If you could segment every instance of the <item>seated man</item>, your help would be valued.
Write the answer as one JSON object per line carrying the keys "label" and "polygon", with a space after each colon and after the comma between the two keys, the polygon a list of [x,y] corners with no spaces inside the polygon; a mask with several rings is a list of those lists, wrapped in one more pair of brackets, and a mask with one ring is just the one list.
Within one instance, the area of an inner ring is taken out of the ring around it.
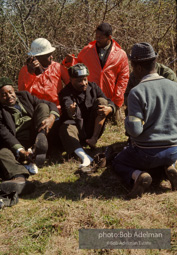
{"label": "seated man", "polygon": [[7,192],[16,192],[20,195],[26,184],[26,179],[29,175],[29,173],[34,174],[38,172],[36,164],[41,167],[44,162],[48,147],[48,142],[46,137],[53,125],[56,117],[59,115],[56,105],[50,102],[44,100],[40,100],[36,97],[25,91],[15,93],[13,86],[13,82],[9,78],[3,77],[0,80],[0,177],[4,180],[0,185],[0,190]]}
{"label": "seated man", "polygon": [[30,51],[28,54],[30,57],[27,61],[26,65],[22,67],[19,74],[18,81],[18,87],[19,91],[26,90],[40,99],[47,100],[56,104],[59,110],[60,108],[58,97],[59,91],[63,88],[62,81],[66,84],[69,83],[69,77],[67,69],[63,66],[58,63],[53,61],[52,53],[55,51],[55,48],[51,46],[50,42],[46,39],[42,38],[37,38],[32,42]]}
{"label": "seated man", "polygon": [[125,183],[129,184],[133,183],[134,185],[127,198],[135,198],[142,195],[151,184],[153,175],[157,170],[165,173],[167,178],[169,179],[173,190],[177,190],[177,171],[175,168],[175,162],[177,158],[177,100],[177,87],[176,83],[157,74],[155,67],[157,55],[150,44],[146,43],[138,43],[133,46],[130,58],[134,74],[137,79],[141,80],[139,84],[131,90],[128,99],[128,115],[125,120],[125,127],[127,132],[130,136],[131,142],[127,147],[114,158],[113,163],[113,167]]}
{"label": "seated man", "polygon": [[61,105],[62,114],[60,119],[62,124],[60,128],[60,138],[65,149],[69,154],[75,153],[82,161],[81,168],[86,170],[93,160],[90,156],[86,154],[81,145],[88,145],[91,147],[95,147],[97,142],[103,131],[104,126],[106,118],[111,115],[115,112],[115,107],[113,102],[105,96],[101,89],[93,82],[88,82],[88,78],[89,72],[87,67],[83,64],[77,64],[69,68],[70,82],[65,88],[63,88],[59,94],[59,98]]}

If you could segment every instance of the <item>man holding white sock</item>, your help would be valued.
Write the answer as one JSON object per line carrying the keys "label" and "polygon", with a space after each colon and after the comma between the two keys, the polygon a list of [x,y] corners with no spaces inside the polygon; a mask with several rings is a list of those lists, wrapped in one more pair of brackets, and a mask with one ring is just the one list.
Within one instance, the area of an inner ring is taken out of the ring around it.
{"label": "man holding white sock", "polygon": [[164,174],[171,184],[172,190],[177,190],[177,171],[175,167],[175,162],[177,158],[177,91],[177,86],[176,82],[171,81],[157,74],[155,67],[157,55],[151,45],[147,43],[136,43],[132,48],[131,56],[129,56],[134,74],[140,81],[140,83],[130,91],[128,98],[128,115],[125,120],[125,127],[127,132],[130,136],[131,142],[127,147],[114,158],[113,163],[113,169],[117,172],[124,182],[130,185],[133,184],[133,188],[128,195],[127,198],[132,198],[141,197],[143,194],[151,184],[153,175],[159,172],[159,178]]}
{"label": "man holding white sock", "polygon": [[59,98],[61,105],[62,114],[60,120],[62,123],[60,129],[60,138],[64,147],[66,151],[70,154],[74,153],[81,159],[82,163],[80,167],[84,171],[88,171],[88,172],[92,170],[92,164],[91,164],[93,160],[90,156],[86,154],[81,145],[88,145],[91,147],[95,147],[97,142],[103,131],[105,123],[106,118],[111,115],[115,113],[115,106],[113,102],[105,96],[101,89],[96,84],[92,82],[88,82],[89,71],[87,67],[83,64],[79,63],[69,68],[70,82],[59,94]]}

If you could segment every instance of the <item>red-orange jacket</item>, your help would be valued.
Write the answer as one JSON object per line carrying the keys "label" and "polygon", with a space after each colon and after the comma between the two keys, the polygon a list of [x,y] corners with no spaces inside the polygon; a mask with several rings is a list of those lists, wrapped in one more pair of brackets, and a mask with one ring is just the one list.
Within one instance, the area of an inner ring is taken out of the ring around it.
{"label": "red-orange jacket", "polygon": [[26,90],[40,99],[43,99],[52,102],[56,104],[58,109],[60,109],[58,94],[63,87],[62,83],[62,79],[65,84],[69,84],[69,77],[67,69],[63,66],[56,62],[52,61],[52,62],[48,68],[41,74],[36,76],[35,74],[30,74],[27,69],[27,65],[23,66],[20,71],[18,79],[18,87],[19,91]]}
{"label": "red-orange jacket", "polygon": [[97,51],[96,46],[96,41],[91,42],[86,46],[82,49],[77,58],[73,58],[72,62],[68,65],[64,59],[63,64],[68,67],[70,65],[74,65],[77,63],[84,63],[88,67],[90,74],[88,78],[90,82],[94,82],[101,88],[105,95],[113,101],[117,106],[121,107],[124,101],[124,95],[127,85],[129,78],[129,68],[128,59],[126,53],[122,50],[120,46],[116,41],[112,39],[112,48],[103,69],[102,69]]}

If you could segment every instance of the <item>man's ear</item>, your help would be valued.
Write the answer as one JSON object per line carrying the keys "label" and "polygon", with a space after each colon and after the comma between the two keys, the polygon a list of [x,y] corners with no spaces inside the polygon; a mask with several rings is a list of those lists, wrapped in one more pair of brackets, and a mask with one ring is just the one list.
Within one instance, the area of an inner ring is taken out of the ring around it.
{"label": "man's ear", "polygon": [[138,64],[137,67],[137,69],[141,74],[142,70],[142,66]]}
{"label": "man's ear", "polygon": [[112,36],[110,34],[108,38],[109,38],[110,41],[112,38]]}

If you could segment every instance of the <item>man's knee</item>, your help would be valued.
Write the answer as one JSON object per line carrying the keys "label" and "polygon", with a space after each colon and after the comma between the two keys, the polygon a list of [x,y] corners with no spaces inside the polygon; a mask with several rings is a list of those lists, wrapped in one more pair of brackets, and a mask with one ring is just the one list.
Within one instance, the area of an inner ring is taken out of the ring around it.
{"label": "man's knee", "polygon": [[35,113],[48,115],[48,117],[50,113],[49,106],[47,104],[43,103],[39,103],[35,108]]}
{"label": "man's knee", "polygon": [[3,148],[1,149],[0,150],[0,160],[3,159],[7,158],[11,158],[15,159],[15,157],[11,150],[10,150],[7,148]]}
{"label": "man's knee", "polygon": [[75,125],[67,124],[63,123],[60,128],[60,138],[62,139],[63,137],[63,140],[65,136],[70,136],[78,139],[79,133],[77,127]]}
{"label": "man's knee", "polygon": [[101,98],[97,98],[94,103],[93,106],[94,109],[97,109],[99,105],[103,105],[107,106],[108,105],[108,101],[104,98],[100,97]]}
{"label": "man's knee", "polygon": [[50,110],[48,105],[44,103],[39,103],[35,108],[33,118],[34,123],[35,127],[35,131],[36,129],[37,131],[40,126],[43,120],[49,117],[50,113]]}

